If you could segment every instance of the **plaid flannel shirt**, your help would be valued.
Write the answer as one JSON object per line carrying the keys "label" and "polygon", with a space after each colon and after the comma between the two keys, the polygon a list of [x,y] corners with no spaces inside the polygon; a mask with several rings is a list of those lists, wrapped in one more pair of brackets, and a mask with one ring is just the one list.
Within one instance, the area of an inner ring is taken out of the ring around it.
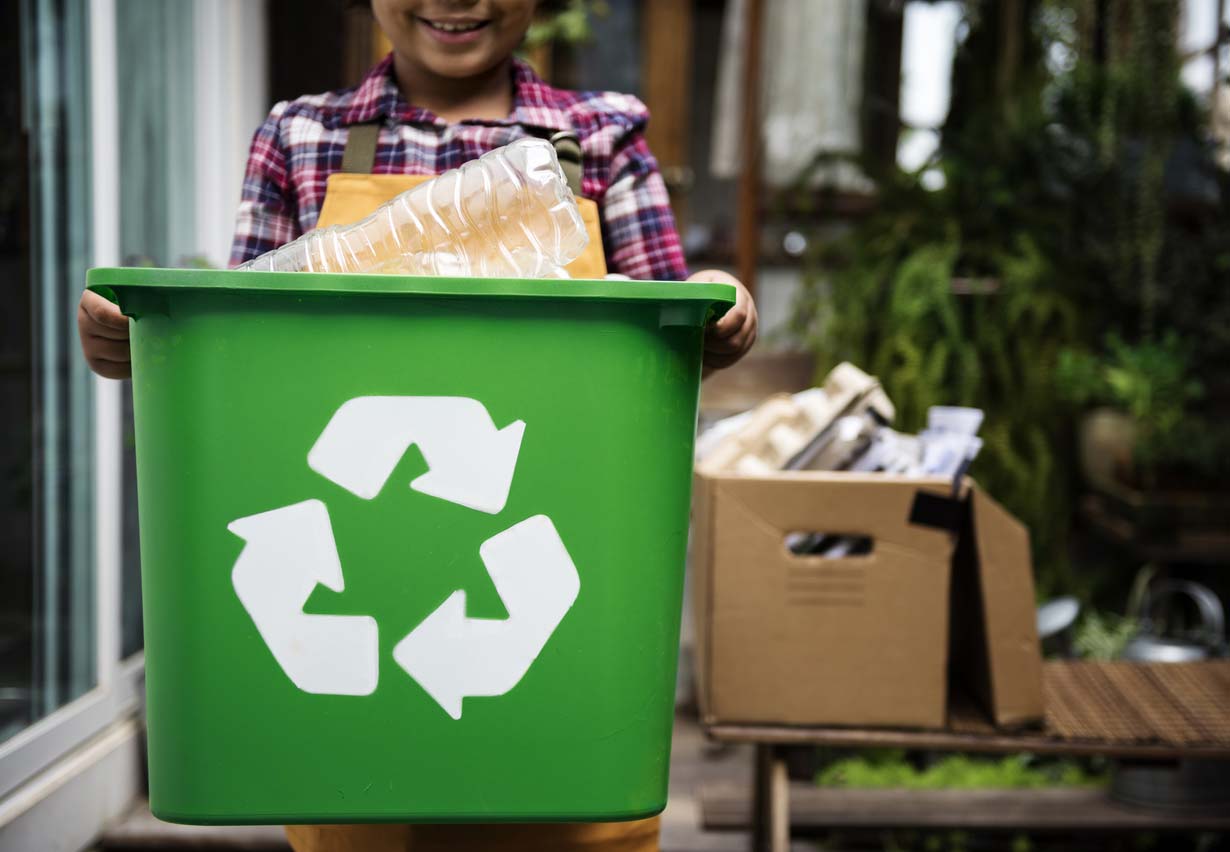
{"label": "plaid flannel shirt", "polygon": [[235,266],[283,244],[316,227],[329,175],[340,170],[349,126],[380,120],[381,124],[373,172],[379,174],[436,175],[522,137],[564,130],[576,132],[583,151],[582,195],[598,202],[608,270],[640,279],[679,280],[688,275],[663,179],[642,135],[649,113],[636,97],[608,92],[573,92],[550,87],[519,59],[513,63],[514,107],[507,120],[468,120],[451,125],[429,111],[407,104],[393,79],[391,55],[375,66],[357,87],[278,103],[254,136],[246,171],[230,263]]}

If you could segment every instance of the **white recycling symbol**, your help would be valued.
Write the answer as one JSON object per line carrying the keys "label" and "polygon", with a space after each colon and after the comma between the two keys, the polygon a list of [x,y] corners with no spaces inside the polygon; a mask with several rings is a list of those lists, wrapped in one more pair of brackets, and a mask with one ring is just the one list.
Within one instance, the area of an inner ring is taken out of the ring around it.
{"label": "white recycling symbol", "polygon": [[[483,541],[478,552],[508,613],[507,619],[477,619],[466,616],[466,592],[457,590],[396,644],[392,657],[453,719],[461,719],[464,697],[504,695],[520,682],[576,599],[580,585],[578,572],[550,518],[536,514]],[[246,541],[231,573],[235,592],[282,670],[298,688],[308,693],[360,696],[375,692],[379,676],[378,625],[373,617],[306,614],[302,610],[318,583],[338,593],[344,590],[343,572],[325,502],[312,499],[235,520],[227,528]],[[309,467],[364,500],[377,496],[410,446],[417,445],[430,469],[409,484],[419,492],[493,515],[503,510],[510,490],[526,423],[519,420],[499,430],[480,401],[462,397],[363,396],[350,399],[338,408],[308,454]]]}

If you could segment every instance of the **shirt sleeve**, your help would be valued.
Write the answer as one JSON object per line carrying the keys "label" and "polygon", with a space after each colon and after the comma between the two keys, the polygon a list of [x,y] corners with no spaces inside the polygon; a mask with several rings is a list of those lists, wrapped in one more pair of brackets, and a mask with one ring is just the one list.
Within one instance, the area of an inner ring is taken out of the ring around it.
{"label": "shirt sleeve", "polygon": [[290,187],[286,153],[281,141],[280,120],[288,104],[283,102],[276,105],[254,135],[245,172],[229,266],[234,267],[282,245],[300,236],[295,198]]}
{"label": "shirt sleeve", "polygon": [[612,180],[601,202],[601,224],[608,269],[635,279],[664,280],[684,280],[688,273],[666,187],[657,163],[638,128],[627,134],[613,152],[611,167]]}

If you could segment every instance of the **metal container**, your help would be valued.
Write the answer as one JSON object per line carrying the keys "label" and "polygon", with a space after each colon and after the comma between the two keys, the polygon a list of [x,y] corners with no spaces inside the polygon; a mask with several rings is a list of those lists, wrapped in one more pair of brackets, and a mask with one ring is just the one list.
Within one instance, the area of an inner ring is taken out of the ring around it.
{"label": "metal container", "polygon": [[[1205,586],[1190,581],[1168,580],[1153,584],[1147,588],[1136,615],[1142,626],[1123,653],[1126,659],[1144,662],[1178,663],[1198,661],[1221,655],[1225,648],[1224,610],[1218,596]],[[1126,805],[1182,813],[1212,811],[1221,812],[1230,807],[1230,761],[1183,760],[1172,763],[1142,762],[1117,762],[1113,768],[1110,789],[1111,798]],[[1182,636],[1164,635],[1157,630],[1154,615],[1159,601],[1172,596],[1186,596],[1195,603],[1201,619],[1200,626]]]}
{"label": "metal container", "polygon": [[[1191,581],[1168,580],[1150,585],[1146,590],[1136,616],[1140,624],[1140,632],[1128,643],[1123,655],[1125,659],[1143,662],[1191,662],[1222,655],[1225,645],[1224,609],[1218,596],[1207,587]],[[1200,615],[1201,625],[1181,636],[1161,634],[1157,629],[1154,617],[1158,603],[1168,597],[1185,596],[1194,602]]]}

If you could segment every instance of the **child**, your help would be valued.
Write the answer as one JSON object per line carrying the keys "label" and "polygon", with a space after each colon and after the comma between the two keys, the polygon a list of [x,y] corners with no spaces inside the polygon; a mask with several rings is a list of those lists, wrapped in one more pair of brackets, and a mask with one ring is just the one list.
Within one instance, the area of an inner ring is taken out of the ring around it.
{"label": "child", "polygon": [[[279,103],[255,135],[244,183],[231,262],[234,266],[283,244],[320,225],[358,220],[420,176],[432,176],[526,135],[574,134],[581,148],[580,202],[590,224],[598,268],[636,278],[675,280],[688,277],[664,184],[643,137],[648,112],[636,98],[612,93],[570,92],[551,88],[514,56],[541,0],[371,0],[376,19],[393,46],[393,53],[370,71],[358,87]],[[297,852],[391,852],[404,849],[591,850],[657,850],[657,820],[614,824],[519,826],[380,826],[290,827],[287,832]],[[130,376],[127,321],[110,302],[86,291],[79,306],[78,323],[85,357],[98,374],[117,379]],[[705,371],[732,365],[750,349],[756,337],[757,314],[747,289],[723,271],[706,270],[688,279],[734,284],[738,303],[705,333]]]}
{"label": "child", "polygon": [[[373,181],[399,174],[432,176],[520,137],[570,131],[579,137],[583,161],[581,194],[596,200],[606,269],[635,278],[670,280],[688,276],[665,187],[642,135],[649,114],[633,97],[609,93],[576,93],[550,88],[511,55],[523,38],[540,0],[372,0],[377,21],[394,46],[393,55],[372,69],[359,87],[277,104],[254,138],[245,180],[231,262],[234,266],[293,239],[320,224],[326,186],[341,168],[352,128],[379,127],[370,161]],[[78,324],[84,355],[93,370],[106,378],[130,377],[127,320],[112,303],[87,290],[79,303]],[[747,290],[729,274],[706,269],[688,279],[735,284],[739,296],[736,305],[708,330],[705,340],[705,371],[732,365],[750,349],[756,337],[757,313]]]}

